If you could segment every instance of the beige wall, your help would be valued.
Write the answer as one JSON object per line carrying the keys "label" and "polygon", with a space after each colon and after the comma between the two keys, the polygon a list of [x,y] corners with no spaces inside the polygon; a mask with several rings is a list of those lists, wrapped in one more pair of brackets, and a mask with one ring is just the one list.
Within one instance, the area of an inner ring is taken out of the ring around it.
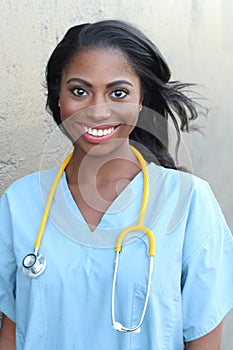
{"label": "beige wall", "polygon": [[[0,116],[0,193],[14,180],[28,173],[53,164],[60,159],[60,143],[67,145],[54,131],[55,126],[51,117],[45,111],[44,69],[48,58],[52,50],[69,26],[79,23],[109,18],[117,18],[131,21],[145,31],[158,45],[172,67],[174,79],[196,82],[202,85],[201,93],[209,99],[210,114],[207,120],[200,118],[199,125],[205,126],[205,137],[195,134],[187,142],[192,160],[190,164],[194,172],[209,181],[222,207],[231,228],[233,228],[233,200],[233,182],[231,178],[233,147],[233,121],[231,109],[233,86],[233,71],[232,67],[233,57],[233,4],[231,0],[149,0],[145,2],[126,0],[98,0],[94,1],[82,0],[73,1],[69,0],[2,0],[0,4],[0,17],[1,45],[0,56],[1,72],[0,80],[1,86],[0,103],[1,107]],[[229,319],[226,330],[225,350],[233,349],[233,340],[230,336],[233,320]]]}

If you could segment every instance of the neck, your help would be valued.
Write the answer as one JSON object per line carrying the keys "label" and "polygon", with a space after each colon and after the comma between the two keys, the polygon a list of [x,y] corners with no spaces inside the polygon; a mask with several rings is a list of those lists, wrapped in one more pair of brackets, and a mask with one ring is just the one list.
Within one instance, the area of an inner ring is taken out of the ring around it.
{"label": "neck", "polygon": [[70,162],[67,167],[66,172],[68,183],[73,185],[77,184],[82,185],[93,183],[99,184],[104,183],[118,181],[122,179],[126,179],[130,181],[137,173],[141,170],[140,165],[134,153],[130,147],[128,143],[121,145],[111,153],[103,156],[95,155],[91,152],[88,154],[84,154],[81,150],[76,147],[74,148],[74,152]]}

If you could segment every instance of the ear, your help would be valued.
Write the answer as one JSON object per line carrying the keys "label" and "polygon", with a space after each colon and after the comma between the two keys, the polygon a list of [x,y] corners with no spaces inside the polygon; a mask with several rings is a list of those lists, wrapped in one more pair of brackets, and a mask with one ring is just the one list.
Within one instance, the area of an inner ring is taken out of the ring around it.
{"label": "ear", "polygon": [[[144,94],[142,93],[141,92],[140,98],[139,105],[142,106],[144,98]],[[140,110],[141,110],[141,109],[140,108]]]}
{"label": "ear", "polygon": [[141,112],[144,98],[144,96],[145,95],[141,94],[139,102],[139,112]]}

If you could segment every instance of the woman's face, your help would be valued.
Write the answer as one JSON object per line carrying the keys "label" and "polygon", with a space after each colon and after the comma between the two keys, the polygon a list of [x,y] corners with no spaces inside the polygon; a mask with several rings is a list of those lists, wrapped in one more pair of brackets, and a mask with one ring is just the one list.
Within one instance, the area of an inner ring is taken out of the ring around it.
{"label": "woman's face", "polygon": [[78,54],[72,61],[67,68],[63,71],[59,95],[59,102],[61,119],[64,127],[68,132],[73,140],[76,147],[86,153],[93,149],[97,145],[98,153],[103,154],[109,153],[121,144],[128,143],[128,136],[133,129],[137,121],[139,110],[139,106],[142,102],[140,80],[130,65],[126,57],[120,50],[114,49],[97,49],[87,49]]}

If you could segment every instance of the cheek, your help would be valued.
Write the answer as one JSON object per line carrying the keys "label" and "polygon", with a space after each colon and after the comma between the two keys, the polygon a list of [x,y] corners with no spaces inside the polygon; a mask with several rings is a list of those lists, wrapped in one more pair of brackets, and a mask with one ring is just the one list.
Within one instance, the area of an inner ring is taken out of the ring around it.
{"label": "cheek", "polygon": [[139,108],[138,104],[134,104],[128,103],[129,104],[125,104],[121,109],[121,116],[123,121],[128,127],[133,129],[137,123],[137,122],[139,115]]}
{"label": "cheek", "polygon": [[62,121],[70,117],[76,113],[80,111],[79,110],[83,108],[82,103],[81,101],[78,101],[71,97],[69,91],[65,91],[62,89],[61,88],[59,101],[60,107],[60,113],[61,119]]}
{"label": "cheek", "polygon": [[80,137],[81,134],[79,124],[78,126],[79,114],[79,108],[77,107],[77,103],[73,103],[72,101],[68,103],[67,104],[67,100],[61,99],[60,100],[60,115],[62,123],[62,127],[66,130],[66,132],[73,141]]}
{"label": "cheek", "polygon": [[66,136],[67,136],[73,141],[71,142],[76,142],[80,137],[82,134],[82,130],[80,125],[78,122],[76,115],[73,115],[75,116],[65,118],[61,117],[62,123],[62,128],[65,132]]}
{"label": "cheek", "polygon": [[65,120],[67,119],[79,111],[80,107],[76,105],[78,104],[77,103],[71,102],[67,103],[62,100],[60,100],[60,112],[61,120]]}
{"label": "cheek", "polygon": [[125,139],[129,137],[129,136],[133,130],[135,126],[129,125],[124,125],[123,127],[122,125],[122,130],[120,135],[120,139],[121,138]]}
{"label": "cheek", "polygon": [[121,125],[121,130],[119,134],[119,137],[122,138],[128,138],[131,132],[132,132],[136,125],[138,120],[138,107],[136,110],[134,107],[133,112],[131,109],[130,113],[131,112],[130,114],[128,110],[127,112],[129,113],[124,113],[121,117],[122,127]]}

